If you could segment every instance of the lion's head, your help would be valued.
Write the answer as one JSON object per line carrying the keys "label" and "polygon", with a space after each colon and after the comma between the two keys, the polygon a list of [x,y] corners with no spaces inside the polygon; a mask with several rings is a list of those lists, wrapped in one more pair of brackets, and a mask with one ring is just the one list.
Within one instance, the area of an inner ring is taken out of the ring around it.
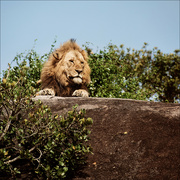
{"label": "lion's head", "polygon": [[[71,95],[75,90],[80,89],[87,89],[86,85],[90,83],[90,68],[88,64],[88,57],[86,52],[80,48],[74,40],[69,40],[71,41],[66,42],[53,52],[50,56],[48,60],[45,64],[42,70],[41,76],[42,86],[43,89],[47,88],[52,89],[54,89],[55,93],[56,94],[60,96],[64,93],[65,95],[63,96],[71,96]],[[67,92],[62,92],[65,91]]]}

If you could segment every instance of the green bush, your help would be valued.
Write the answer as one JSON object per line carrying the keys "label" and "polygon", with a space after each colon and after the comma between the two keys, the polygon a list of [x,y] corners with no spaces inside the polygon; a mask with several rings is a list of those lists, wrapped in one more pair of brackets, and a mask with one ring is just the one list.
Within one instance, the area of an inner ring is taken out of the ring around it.
{"label": "green bush", "polygon": [[11,78],[11,73],[15,73],[10,69],[7,73],[8,78],[4,78],[0,84],[0,177],[20,177],[23,172],[23,167],[26,166],[26,173],[31,172],[32,176],[42,179],[65,179],[72,175],[74,171],[86,163],[86,155],[92,151],[90,146],[87,143],[90,131],[86,128],[92,124],[92,119],[83,117],[86,111],[82,110],[78,112],[75,107],[64,117],[57,115],[53,116],[50,109],[39,101],[33,101],[32,98],[36,91],[35,87],[30,86],[30,82],[27,78],[27,68],[19,66],[17,77],[17,79]]}
{"label": "green bush", "polygon": [[128,68],[132,65],[130,60],[125,57],[124,56],[123,52],[118,52],[115,48],[115,46],[109,46],[107,50],[106,48],[105,50],[95,54],[91,54],[90,57],[89,63],[91,67],[92,72],[91,75],[92,80],[90,85],[89,87],[90,91],[90,95],[94,97],[106,97],[121,98],[142,99],[142,100],[147,98],[147,94],[145,94],[140,86],[138,79],[130,72]]}
{"label": "green bush", "polygon": [[[34,47],[29,51],[23,53],[17,54],[10,64],[9,65],[8,63],[9,67],[6,71],[3,71],[3,76],[4,78],[8,77],[8,80],[11,82],[15,81],[16,83],[23,75],[23,83],[27,85],[26,86],[35,88],[38,91],[40,87],[40,85],[38,82],[40,79],[40,75],[44,62],[48,60],[48,56],[53,52],[56,41],[56,39],[51,46],[49,53],[47,53],[41,56],[34,50]],[[11,65],[14,64],[14,65],[11,69]]]}
{"label": "green bush", "polygon": [[180,101],[180,57],[178,54],[180,50],[175,50],[175,53],[169,54],[164,54],[155,47],[152,51],[147,49],[147,43],[144,43],[143,49],[139,50],[132,49],[132,52],[129,47],[125,50],[123,45],[117,46],[110,43],[103,51],[101,50],[97,53],[91,53],[91,49],[86,45],[84,46],[89,53],[89,63],[92,71],[91,76],[92,81],[89,87],[90,91],[90,95],[94,97],[105,97],[128,98],[142,100],[148,100],[154,96],[156,101],[167,102],[173,102]]}

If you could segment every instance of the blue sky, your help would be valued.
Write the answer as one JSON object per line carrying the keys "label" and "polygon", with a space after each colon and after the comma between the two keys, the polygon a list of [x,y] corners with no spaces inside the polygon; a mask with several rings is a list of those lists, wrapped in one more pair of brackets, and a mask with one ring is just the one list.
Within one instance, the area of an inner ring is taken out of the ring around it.
{"label": "blue sky", "polygon": [[0,53],[1,57],[1,70],[7,69],[7,64],[11,62],[17,53],[23,52],[32,48],[34,44],[34,40],[37,39],[35,50],[41,55],[48,52],[56,36],[57,38],[56,49],[62,43],[74,37],[79,45],[85,44],[87,42],[93,43],[92,47],[95,52],[98,46],[101,50],[111,42],[117,45],[123,44],[128,48],[141,49],[145,41],[149,44],[148,49],[151,49],[156,46],[165,53],[171,53],[176,49],[180,49],[180,26],[179,22],[180,10],[180,1],[162,1],[109,1],[17,1],[1,1],[1,49]]}

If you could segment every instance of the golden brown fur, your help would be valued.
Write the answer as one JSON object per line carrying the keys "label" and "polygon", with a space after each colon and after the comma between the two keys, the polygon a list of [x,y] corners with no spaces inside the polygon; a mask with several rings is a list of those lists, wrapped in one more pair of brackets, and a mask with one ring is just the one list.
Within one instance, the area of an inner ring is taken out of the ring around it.
{"label": "golden brown fur", "polygon": [[45,63],[41,73],[42,90],[37,94],[40,95],[46,95],[67,96],[78,96],[87,97],[88,95],[87,88],[87,84],[91,83],[90,82],[90,68],[87,61],[88,61],[88,57],[86,52],[80,48],[74,40],[71,40],[66,42],[53,52],[49,57],[48,61]]}

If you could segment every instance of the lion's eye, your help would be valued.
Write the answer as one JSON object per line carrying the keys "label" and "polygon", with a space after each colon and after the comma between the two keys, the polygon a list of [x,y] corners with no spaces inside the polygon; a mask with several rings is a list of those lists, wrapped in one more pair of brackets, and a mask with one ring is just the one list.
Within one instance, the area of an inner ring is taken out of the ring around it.
{"label": "lion's eye", "polygon": [[68,60],[72,63],[74,63],[74,61],[72,60]]}
{"label": "lion's eye", "polygon": [[84,64],[83,60],[82,62],[81,60],[81,64]]}

